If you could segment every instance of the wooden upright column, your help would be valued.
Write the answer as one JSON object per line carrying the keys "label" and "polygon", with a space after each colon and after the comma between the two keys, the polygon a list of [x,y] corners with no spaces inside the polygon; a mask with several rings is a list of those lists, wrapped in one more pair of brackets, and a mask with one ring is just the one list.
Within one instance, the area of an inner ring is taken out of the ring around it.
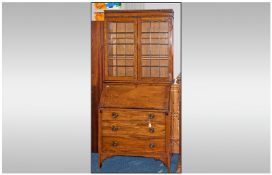
{"label": "wooden upright column", "polygon": [[94,153],[98,152],[98,107],[102,90],[103,74],[103,57],[104,31],[103,33],[104,27],[104,22],[102,21],[92,21],[91,26],[91,138],[92,142],[91,147],[91,152],[95,152]]}
{"label": "wooden upright column", "polygon": [[171,108],[172,118],[172,153],[178,153],[180,152],[179,148],[180,144],[179,145],[180,139],[180,85],[175,83],[176,84],[172,84],[171,89],[171,100],[172,110]]}

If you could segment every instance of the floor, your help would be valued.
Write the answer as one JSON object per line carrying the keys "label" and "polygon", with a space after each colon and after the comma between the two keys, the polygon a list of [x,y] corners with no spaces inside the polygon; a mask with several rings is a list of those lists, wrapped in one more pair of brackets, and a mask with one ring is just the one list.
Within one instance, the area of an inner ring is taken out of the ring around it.
{"label": "floor", "polygon": [[[92,153],[91,158],[91,172],[94,173],[167,173],[168,171],[166,167],[164,165],[160,160],[156,160],[152,158],[139,157],[121,156],[115,156],[107,159],[103,161],[103,163],[101,169],[98,169],[98,154],[96,153]],[[171,173],[175,173],[176,171],[178,160],[178,154],[173,154],[171,161]]]}

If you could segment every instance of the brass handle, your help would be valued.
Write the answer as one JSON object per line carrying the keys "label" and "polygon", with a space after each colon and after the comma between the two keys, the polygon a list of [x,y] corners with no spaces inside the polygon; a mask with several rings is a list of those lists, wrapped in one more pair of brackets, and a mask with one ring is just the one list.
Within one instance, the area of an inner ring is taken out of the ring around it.
{"label": "brass handle", "polygon": [[149,147],[152,149],[155,148],[155,144],[151,143],[150,145],[149,143]]}
{"label": "brass handle", "polygon": [[155,131],[155,130],[152,126],[150,129],[149,127],[149,132],[152,133],[156,132]]}
{"label": "brass handle", "polygon": [[154,119],[155,115],[153,114],[148,114],[148,118],[150,119]]}
{"label": "brass handle", "polygon": [[118,146],[118,142],[117,141],[113,141],[112,144],[113,148],[114,147]]}
{"label": "brass handle", "polygon": [[118,113],[114,112],[113,111],[112,116],[113,118],[117,118],[118,117]]}
{"label": "brass handle", "polygon": [[119,129],[118,126],[113,125],[112,127],[112,131],[117,131]]}

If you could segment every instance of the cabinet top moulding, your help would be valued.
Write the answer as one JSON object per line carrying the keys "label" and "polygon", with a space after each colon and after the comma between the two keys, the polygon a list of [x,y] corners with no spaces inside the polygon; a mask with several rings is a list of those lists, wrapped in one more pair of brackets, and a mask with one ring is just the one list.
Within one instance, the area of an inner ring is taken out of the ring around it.
{"label": "cabinet top moulding", "polygon": [[173,17],[174,13],[175,12],[171,9],[161,9],[157,10],[157,9],[155,10],[106,10],[104,11],[105,15],[105,18],[116,17],[156,17]]}

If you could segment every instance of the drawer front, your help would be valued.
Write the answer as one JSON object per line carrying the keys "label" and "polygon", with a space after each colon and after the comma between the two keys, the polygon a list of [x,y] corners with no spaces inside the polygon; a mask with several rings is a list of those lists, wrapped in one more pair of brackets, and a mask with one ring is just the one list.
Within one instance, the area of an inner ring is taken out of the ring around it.
{"label": "drawer front", "polygon": [[103,121],[102,124],[102,135],[105,136],[117,136],[136,137],[144,137],[161,138],[165,138],[165,126],[164,124],[152,121],[116,121],[110,120],[112,121]]}
{"label": "drawer front", "polygon": [[146,111],[138,110],[104,110],[106,109],[102,110],[102,120],[114,120],[118,121],[127,120],[131,121],[131,120],[152,121],[160,122],[164,123],[165,121],[165,113],[163,112]]}
{"label": "drawer front", "polygon": [[131,138],[113,137],[103,137],[102,142],[103,152],[123,152],[138,153],[149,152],[147,153],[158,152],[165,152],[165,140],[163,139],[135,139]]}

